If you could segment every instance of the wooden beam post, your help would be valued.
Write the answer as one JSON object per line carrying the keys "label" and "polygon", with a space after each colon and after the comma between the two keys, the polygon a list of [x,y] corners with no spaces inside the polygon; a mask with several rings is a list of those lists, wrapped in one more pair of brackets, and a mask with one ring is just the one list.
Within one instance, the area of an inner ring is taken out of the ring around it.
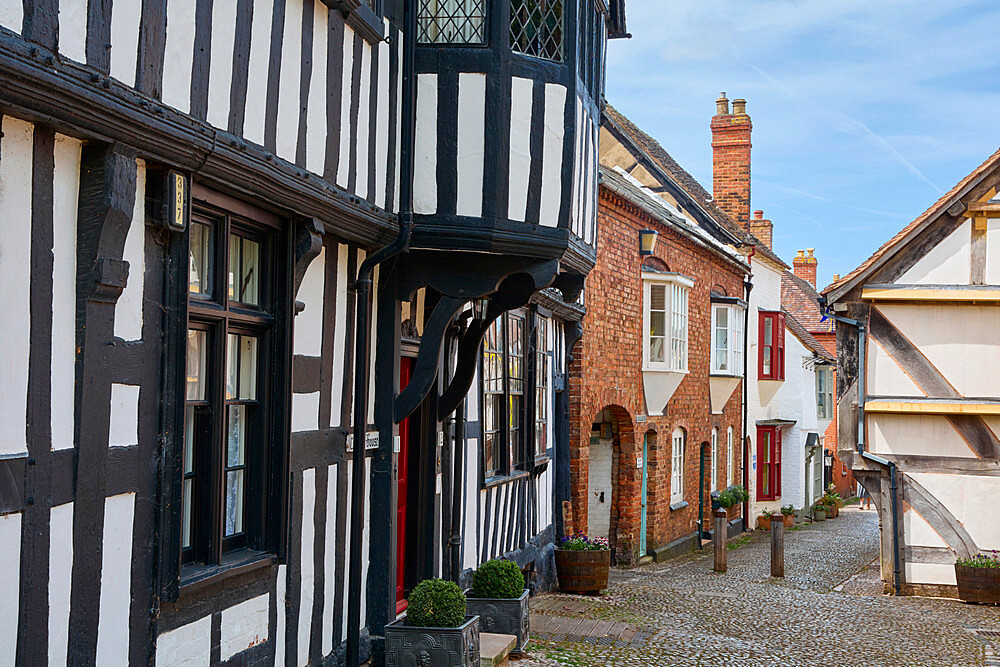
{"label": "wooden beam post", "polygon": [[713,542],[714,550],[714,571],[724,573],[727,571],[727,548],[726,544],[727,520],[727,514],[724,509],[720,509],[713,512],[714,520]]}
{"label": "wooden beam post", "polygon": [[784,577],[784,530],[783,521],[780,520],[776,521],[772,517],[771,526],[771,577]]}

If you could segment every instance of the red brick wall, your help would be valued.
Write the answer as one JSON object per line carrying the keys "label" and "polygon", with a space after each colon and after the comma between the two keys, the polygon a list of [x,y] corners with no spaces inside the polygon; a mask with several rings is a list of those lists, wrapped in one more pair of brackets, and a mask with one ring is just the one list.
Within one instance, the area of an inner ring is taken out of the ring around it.
{"label": "red brick wall", "polygon": [[750,230],[751,174],[751,139],[752,123],[748,114],[733,114],[715,115],[711,121],[713,160],[713,192],[715,203],[745,229]]}
{"label": "red brick wall", "polygon": [[[711,415],[709,388],[711,289],[721,290],[728,296],[742,296],[742,273],[715,255],[652,219],[640,209],[602,187],[600,194],[597,251],[597,265],[587,278],[585,296],[587,311],[583,324],[583,336],[575,348],[569,372],[571,473],[573,521],[576,531],[586,532],[588,504],[588,449],[592,425],[605,407],[613,407],[616,436],[615,450],[617,477],[612,502],[612,542],[620,562],[632,562],[637,555],[640,525],[641,471],[636,469],[636,455],[641,453],[644,434],[651,432],[648,459],[647,546],[651,549],[695,533],[698,507],[700,443],[709,443],[712,426],[719,428],[719,486],[725,485],[726,428],[734,428],[734,456],[737,460],[734,484],[742,480],[742,458],[739,446],[742,431],[741,386],[737,386],[721,415]],[[689,299],[689,372],[669,402],[668,416],[650,416],[640,423],[635,417],[646,414],[642,381],[642,289],[638,231],[646,228],[660,231],[654,255],[672,270],[695,280]],[[684,479],[686,508],[670,510],[671,436],[677,426],[687,431]],[[710,516],[709,485],[710,475],[706,467],[705,500],[707,520]],[[731,513],[739,517],[739,505]]]}

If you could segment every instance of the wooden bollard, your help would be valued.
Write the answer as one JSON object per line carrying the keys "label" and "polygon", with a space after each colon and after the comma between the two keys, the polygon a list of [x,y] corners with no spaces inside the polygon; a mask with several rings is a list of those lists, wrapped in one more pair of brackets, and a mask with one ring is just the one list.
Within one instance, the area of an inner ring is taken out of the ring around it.
{"label": "wooden bollard", "polygon": [[720,509],[713,512],[714,520],[713,545],[714,547],[714,571],[724,573],[727,571],[727,550],[726,543],[727,521],[727,514],[725,510]]}
{"label": "wooden bollard", "polygon": [[783,521],[771,519],[771,577],[784,577],[784,530]]}

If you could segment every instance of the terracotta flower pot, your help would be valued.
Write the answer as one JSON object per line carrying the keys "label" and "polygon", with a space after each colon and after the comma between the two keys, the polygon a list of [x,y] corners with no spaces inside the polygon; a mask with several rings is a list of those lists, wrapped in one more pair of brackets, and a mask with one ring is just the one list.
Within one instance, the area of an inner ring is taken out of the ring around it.
{"label": "terracotta flower pot", "polygon": [[783,515],[783,523],[784,527],[792,527],[794,524],[794,515]]}
{"label": "terracotta flower pot", "polygon": [[557,574],[560,588],[563,592],[583,594],[596,594],[607,587],[611,552],[610,550],[569,550],[557,549],[555,553]]}
{"label": "terracotta flower pot", "polygon": [[758,527],[768,532],[771,528],[772,517],[764,516],[762,515],[758,517]]}
{"label": "terracotta flower pot", "polygon": [[827,506],[827,513],[829,518],[837,518],[839,515],[839,506],[835,504]]}
{"label": "terracotta flower pot", "polygon": [[966,602],[975,603],[987,603],[1000,604],[1000,568],[993,568],[973,567],[956,564],[955,569],[960,599]]}

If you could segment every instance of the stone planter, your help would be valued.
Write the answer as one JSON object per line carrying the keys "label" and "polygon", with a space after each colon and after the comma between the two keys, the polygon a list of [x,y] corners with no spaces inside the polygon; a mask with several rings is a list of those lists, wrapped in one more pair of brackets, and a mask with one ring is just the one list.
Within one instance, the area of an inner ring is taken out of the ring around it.
{"label": "stone planter", "polygon": [[438,628],[407,626],[405,617],[385,626],[385,657],[387,667],[480,667],[480,632],[479,617],[475,615],[467,615],[465,624],[457,628]]}
{"label": "stone planter", "polygon": [[965,602],[975,603],[1000,604],[1000,568],[986,568],[965,566],[956,564],[955,569],[960,599]]}
{"label": "stone planter", "polygon": [[793,527],[794,523],[794,515],[782,515],[782,518],[784,527]]}
{"label": "stone planter", "polygon": [[529,590],[524,590],[521,596],[515,599],[505,599],[475,598],[471,596],[471,589],[467,589],[465,593],[468,614],[480,615],[480,631],[490,633],[514,635],[517,639],[514,650],[518,652],[522,651],[529,638]]}
{"label": "stone planter", "polygon": [[567,550],[557,549],[555,552],[557,572],[560,588],[563,592],[585,594],[597,594],[607,587],[611,550]]}
{"label": "stone planter", "polygon": [[813,512],[813,517],[815,521],[824,521],[827,517],[827,512],[825,508],[814,507]]}

